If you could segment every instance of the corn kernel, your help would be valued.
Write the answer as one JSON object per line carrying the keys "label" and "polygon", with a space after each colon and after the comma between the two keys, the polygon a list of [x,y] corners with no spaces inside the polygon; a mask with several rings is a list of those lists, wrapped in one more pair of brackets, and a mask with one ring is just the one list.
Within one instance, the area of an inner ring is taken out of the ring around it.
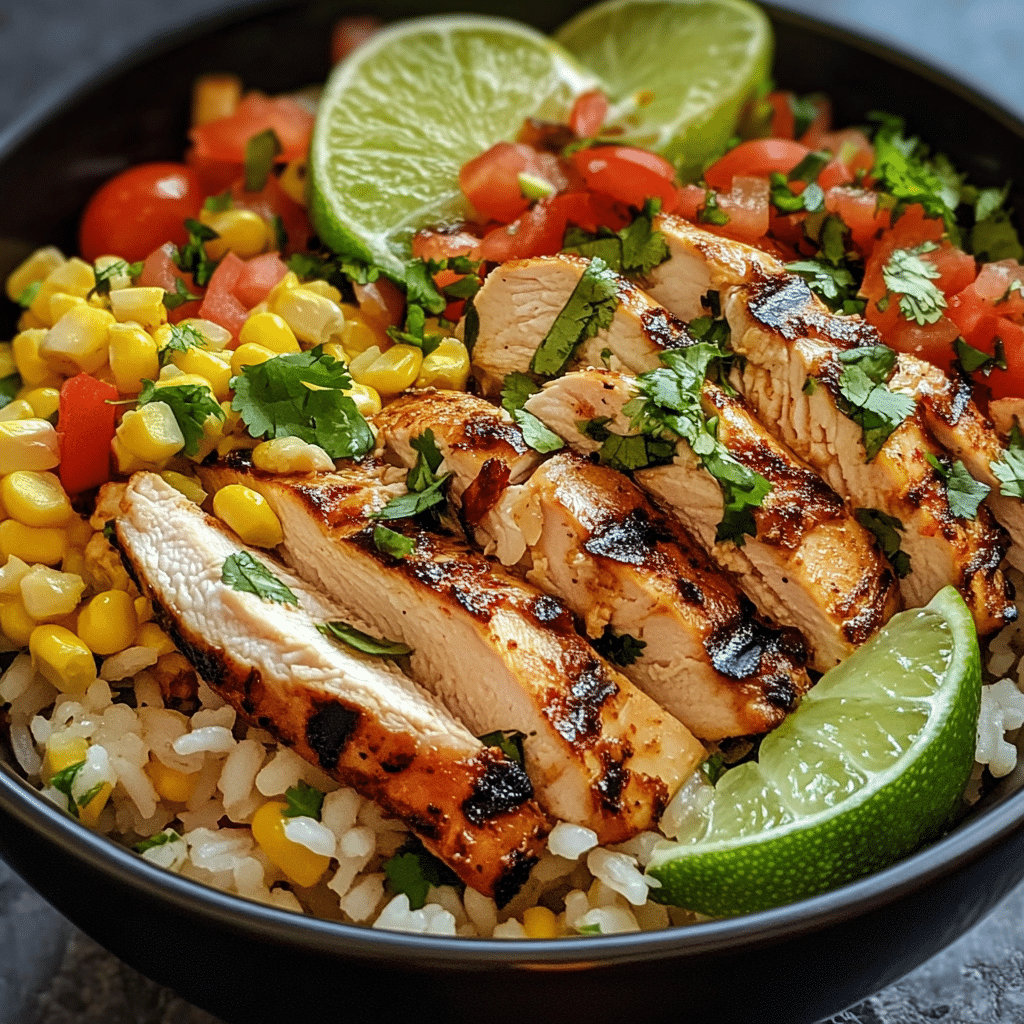
{"label": "corn kernel", "polygon": [[329,299],[336,304],[340,304],[341,300],[341,294],[340,290],[325,280],[320,278],[314,278],[300,285],[302,288]]}
{"label": "corn kernel", "polygon": [[27,526],[36,527],[53,527],[65,525],[74,514],[70,501],[57,476],[51,473],[20,470],[9,474],[0,481],[0,496],[10,516]]}
{"label": "corn kernel", "polygon": [[323,349],[325,353],[345,365],[349,363],[349,355],[339,342],[328,342],[323,345]]}
{"label": "corn kernel", "polygon": [[195,347],[182,352],[173,352],[172,363],[185,373],[198,375],[207,380],[218,402],[225,399],[231,394],[230,380],[233,375],[230,361],[220,354]]}
{"label": "corn kernel", "polygon": [[270,801],[259,808],[253,817],[251,825],[253,837],[269,860],[285,874],[295,884],[305,887],[312,886],[322,877],[331,860],[326,856],[315,853],[306,847],[287,838],[284,830],[285,820],[282,813],[288,805],[278,801]]}
{"label": "corn kernel", "polygon": [[53,372],[48,364],[42,358],[39,353],[40,346],[47,333],[45,329],[33,328],[19,332],[12,341],[12,351],[17,369],[25,385],[32,387],[41,385],[53,378]]}
{"label": "corn kernel", "polygon": [[198,76],[193,85],[192,100],[192,126],[201,126],[231,115],[235,112],[241,98],[242,90],[242,80],[236,75],[224,73],[209,73]]}
{"label": "corn kernel", "polygon": [[0,571],[0,596],[13,597],[20,596],[20,581],[32,568],[21,559],[16,557],[9,557]]}
{"label": "corn kernel", "polygon": [[49,565],[56,565],[62,560],[66,552],[67,544],[66,532],[56,528],[37,528],[26,526],[14,519],[8,519],[0,523],[0,557],[6,559],[13,555],[27,562],[37,562]]}
{"label": "corn kernel", "polygon": [[152,621],[153,613],[151,602],[145,597],[140,596],[134,600],[134,606],[137,620],[140,626],[144,624]]}
{"label": "corn kernel", "polygon": [[334,469],[334,463],[326,451],[299,438],[288,436],[265,441],[257,445],[253,452],[253,464],[262,471],[276,474],[285,473],[326,471]]}
{"label": "corn kernel", "polygon": [[39,346],[39,354],[52,371],[70,376],[81,372],[92,373],[106,363],[109,343],[108,326],[115,321],[108,311],[81,305],[70,310],[48,331]]}
{"label": "corn kernel", "polygon": [[62,291],[85,298],[96,285],[93,267],[89,264],[77,257],[72,257],[54,268],[44,279],[46,285],[50,286],[55,291]]}
{"label": "corn kernel", "polygon": [[42,779],[48,783],[55,774],[86,761],[89,746],[88,741],[83,737],[72,735],[66,732],[55,732],[47,739],[41,772]]}
{"label": "corn kernel", "polygon": [[279,519],[261,494],[241,484],[230,484],[217,491],[213,499],[213,513],[229,526],[245,543],[260,547],[275,547],[283,541],[283,533]]}
{"label": "corn kernel", "polygon": [[22,579],[20,585],[21,597],[26,611],[34,620],[55,619],[71,614],[77,607],[85,588],[84,580],[78,575],[64,572],[42,565],[36,565]]}
{"label": "corn kernel", "polygon": [[199,333],[205,341],[205,348],[210,351],[222,352],[232,341],[232,333],[219,324],[204,318],[188,318],[180,321],[178,327],[190,329]]}
{"label": "corn kernel", "polygon": [[196,464],[202,462],[214,449],[218,449],[225,438],[224,420],[214,414],[210,414],[203,422],[203,437],[197,442],[197,451],[187,457]]}
{"label": "corn kernel", "polygon": [[[115,255],[101,255],[94,262],[94,273],[98,276],[102,272],[106,272],[105,278],[110,292],[132,287],[132,281],[128,262]],[[91,299],[103,298],[94,293]]]}
{"label": "corn kernel", "polygon": [[294,202],[302,206],[307,206],[307,195],[308,173],[307,163],[305,159],[298,159],[288,162],[278,180],[280,187]]}
{"label": "corn kernel", "polygon": [[17,372],[17,367],[13,353],[13,345],[9,342],[0,342],[0,378],[4,378],[12,375]]}
{"label": "corn kernel", "polygon": [[19,399],[10,402],[6,405],[0,408],[0,422],[5,422],[29,419],[34,418],[34,412],[31,405],[27,401]]}
{"label": "corn kernel", "polygon": [[232,451],[239,450],[251,450],[258,446],[260,440],[249,437],[235,435],[224,437],[216,443],[216,449],[219,456],[224,457]]}
{"label": "corn kernel", "polygon": [[30,329],[42,328],[48,329],[50,324],[45,322],[35,315],[29,310],[25,310],[18,319],[17,324],[17,329],[19,332]]}
{"label": "corn kernel", "polygon": [[12,271],[6,282],[6,291],[9,299],[13,302],[18,302],[20,297],[30,285],[42,281],[52,272],[65,262],[65,258],[58,248],[51,246],[36,250]]}
{"label": "corn kernel", "polygon": [[118,323],[133,322],[151,331],[167,321],[167,311],[163,303],[164,289],[157,287],[128,287],[110,291],[109,298],[111,310]]}
{"label": "corn kernel", "polygon": [[296,335],[280,315],[266,311],[250,314],[242,327],[239,336],[240,346],[251,343],[261,346],[276,354],[299,351],[300,347]]}
{"label": "corn kernel", "polygon": [[87,804],[78,806],[79,821],[90,827],[96,827],[100,814],[105,806],[112,791],[112,786],[107,782],[103,782],[100,788]]}
{"label": "corn kernel", "polygon": [[31,470],[45,470],[55,468],[59,463],[59,440],[54,426],[44,419],[22,419],[14,421],[0,422],[0,474],[6,474],[20,469]]}
{"label": "corn kernel", "polygon": [[231,371],[234,376],[240,375],[244,366],[262,363],[278,354],[260,345],[253,343],[246,343],[241,345],[232,353],[231,362]]}
{"label": "corn kernel", "polygon": [[441,389],[464,391],[468,380],[470,365],[470,359],[468,351],[463,343],[454,338],[444,338],[431,353],[424,358],[419,375],[415,383],[418,388],[431,387]]}
{"label": "corn kernel", "polygon": [[233,209],[222,211],[213,211],[202,209],[198,219],[218,233],[219,237],[205,243],[206,254],[212,259],[219,260],[230,250],[243,259],[248,259],[266,252],[272,242],[272,232],[268,230],[269,225],[257,214],[249,210]]}
{"label": "corn kernel", "polygon": [[373,346],[350,363],[350,374],[356,382],[373,388],[383,397],[395,396],[412,385],[418,377],[423,360],[422,350],[411,345],[398,344],[370,359],[366,359],[378,349]]}
{"label": "corn kernel", "polygon": [[109,590],[97,594],[79,612],[77,631],[78,635],[94,654],[104,656],[116,653],[132,645],[138,628],[138,624],[133,599],[125,591]]}
{"label": "corn kernel", "polygon": [[184,803],[190,799],[199,780],[199,772],[188,774],[170,767],[155,759],[151,759],[144,769],[160,797],[171,802]]}
{"label": "corn kernel", "polygon": [[136,410],[126,412],[116,433],[117,438],[126,449],[140,459],[152,463],[164,462],[184,447],[185,439],[170,406],[163,402],[153,401]]}
{"label": "corn kernel", "polygon": [[69,547],[66,552],[61,562],[61,571],[65,573],[75,574],[84,578],[88,570],[83,550]]}
{"label": "corn kernel", "polygon": [[558,933],[557,920],[555,914],[545,906],[533,906],[523,912],[523,926],[527,937],[533,939],[544,939],[557,937]]}
{"label": "corn kernel", "polygon": [[154,380],[160,371],[157,343],[151,335],[135,323],[117,323],[109,326],[108,333],[110,366],[118,392],[127,395],[138,394],[143,388],[142,380]]}
{"label": "corn kernel", "polygon": [[67,313],[75,307],[87,307],[86,299],[63,292],[58,292],[51,295],[49,301],[49,315],[50,323],[54,325]]}
{"label": "corn kernel", "polygon": [[300,342],[310,345],[316,345],[337,339],[344,325],[344,315],[338,303],[306,286],[280,290],[280,282],[267,298],[270,310],[281,316]]}
{"label": "corn kernel", "polygon": [[153,621],[141,623],[135,635],[135,645],[154,649],[159,656],[174,652],[176,648],[172,639]]}
{"label": "corn kernel", "polygon": [[33,416],[40,419],[48,419],[57,414],[59,407],[59,389],[52,387],[36,387],[24,392],[19,397],[28,403],[33,411]]}
{"label": "corn kernel", "polygon": [[53,685],[62,692],[72,694],[81,694],[96,680],[95,661],[87,646],[67,628],[52,624],[41,624],[33,630],[29,640],[29,649],[34,667]]}
{"label": "corn kernel", "polygon": [[122,444],[119,438],[115,436],[111,442],[111,452],[114,458],[118,473],[125,476],[141,471],[154,471],[160,468],[156,464],[148,462],[142,459]]}
{"label": "corn kernel", "polygon": [[37,624],[36,620],[31,617],[26,610],[20,598],[4,598],[0,603],[0,629],[11,643],[20,647],[27,645],[30,637]]}
{"label": "corn kernel", "polygon": [[197,374],[185,373],[172,364],[168,364],[161,371],[160,379],[155,381],[155,388],[158,390],[165,387],[174,386],[193,385],[204,387],[212,393],[212,389],[209,380]]}
{"label": "corn kernel", "polygon": [[381,411],[382,405],[381,397],[375,389],[364,384],[353,383],[344,393],[353,399],[357,409],[362,416],[369,417]]}
{"label": "corn kernel", "polygon": [[88,519],[84,519],[80,516],[74,516],[65,526],[69,545],[83,549],[90,542],[97,531],[93,527]]}
{"label": "corn kernel", "polygon": [[207,494],[197,479],[175,471],[168,470],[160,473],[161,478],[189,499],[199,505],[205,501]]}
{"label": "corn kernel", "polygon": [[350,316],[346,308],[346,317],[344,327],[341,333],[341,344],[350,359],[373,346],[383,348],[390,343],[386,334],[378,330],[365,321],[356,308],[354,316]]}

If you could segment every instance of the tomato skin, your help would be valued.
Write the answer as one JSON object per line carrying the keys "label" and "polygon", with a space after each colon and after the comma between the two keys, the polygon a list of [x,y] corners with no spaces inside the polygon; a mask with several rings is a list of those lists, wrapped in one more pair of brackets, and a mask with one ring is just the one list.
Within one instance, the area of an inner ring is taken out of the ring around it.
{"label": "tomato skin", "polygon": [[501,263],[516,259],[555,254],[561,250],[566,226],[566,217],[559,207],[546,200],[540,200],[511,224],[495,228],[486,235],[480,245],[481,259]]}
{"label": "tomato skin", "polygon": [[284,97],[270,98],[258,92],[249,92],[241,101],[232,115],[190,129],[194,158],[201,162],[225,162],[244,163],[247,142],[254,136],[268,129],[274,129],[282,146],[282,152],[276,159],[281,163],[304,157],[308,151],[313,125],[313,115],[296,101]]}
{"label": "tomato skin", "polygon": [[628,146],[599,146],[578,151],[572,155],[571,162],[582,176],[587,188],[633,207],[641,208],[649,197],[661,198],[663,212],[671,212],[676,206],[679,198],[674,183],[675,171],[670,163],[652,152]]}
{"label": "tomato skin", "polygon": [[223,258],[212,275],[199,312],[200,317],[218,324],[231,332],[236,342],[240,331],[248,315],[248,311],[235,295],[234,290],[245,268],[245,262],[232,252],[228,252]]}
{"label": "tomato skin", "polygon": [[869,254],[878,236],[891,225],[890,211],[878,208],[878,194],[867,190],[847,187],[836,187],[826,191],[825,206],[829,213],[835,214],[849,227],[854,244],[863,255]]}
{"label": "tomato skin", "polygon": [[119,174],[101,186],[89,201],[80,225],[79,246],[84,259],[91,262],[103,255],[116,255],[130,262],[144,260],[152,250],[168,241],[183,246],[189,237],[182,221],[197,217],[205,195],[198,177],[190,168],[182,164],[163,162],[142,164]]}
{"label": "tomato skin", "polygon": [[474,208],[484,220],[492,220],[507,223],[511,222],[529,207],[531,200],[523,195],[518,178],[519,173],[543,176],[538,153],[531,147],[521,143],[500,142],[462,166],[459,175],[460,187]]}
{"label": "tomato skin", "polygon": [[690,184],[679,187],[678,200],[675,213],[680,216],[692,222],[696,222],[700,210],[704,205],[706,197],[705,189],[697,185]]}
{"label": "tomato skin", "polygon": [[810,151],[806,145],[786,139],[768,138],[744,141],[728,152],[705,171],[704,177],[708,184],[717,190],[727,192],[731,189],[733,177],[737,175],[746,176],[767,177],[774,172],[789,173]]}
{"label": "tomato skin", "polygon": [[235,282],[233,293],[246,309],[251,309],[266,298],[269,291],[288,273],[288,268],[276,253],[272,252],[255,257],[245,262]]}
{"label": "tomato skin", "polygon": [[791,92],[776,91],[768,94],[765,99],[771,106],[773,111],[770,123],[771,136],[776,138],[795,139],[795,119],[790,106]]}
{"label": "tomato skin", "polygon": [[728,223],[716,228],[715,231],[752,244],[766,234],[769,224],[769,184],[766,178],[737,175],[732,179],[731,192],[719,194],[717,198],[718,208],[729,216]]}
{"label": "tomato skin", "polygon": [[60,459],[59,474],[62,486],[71,495],[102,485],[110,479],[110,445],[115,433],[116,405],[110,404],[119,398],[117,388],[84,372],[66,380],[60,390],[57,432],[60,440]]}
{"label": "tomato skin", "polygon": [[480,244],[480,238],[465,230],[455,230],[447,231],[435,229],[423,229],[413,236],[411,243],[411,250],[414,258],[439,261],[460,256],[470,256]]}
{"label": "tomato skin", "polygon": [[958,293],[973,283],[977,275],[977,266],[973,257],[944,240],[936,250],[923,254],[923,258],[934,265],[941,275],[934,282],[947,298]]}
{"label": "tomato skin", "polygon": [[560,194],[547,202],[553,216],[564,218],[566,224],[571,223],[591,232],[596,232],[599,227],[605,227],[613,231],[618,231],[630,221],[628,210],[610,197],[595,193],[577,192]]}
{"label": "tomato skin", "polygon": [[853,127],[837,131],[824,133],[819,140],[817,148],[828,150],[847,167],[854,176],[858,170],[870,172],[874,163],[874,147],[863,132]]}
{"label": "tomato skin", "polygon": [[569,117],[569,126],[578,138],[591,138],[597,135],[604,122],[609,106],[608,97],[600,90],[594,90],[578,96],[575,101]]}

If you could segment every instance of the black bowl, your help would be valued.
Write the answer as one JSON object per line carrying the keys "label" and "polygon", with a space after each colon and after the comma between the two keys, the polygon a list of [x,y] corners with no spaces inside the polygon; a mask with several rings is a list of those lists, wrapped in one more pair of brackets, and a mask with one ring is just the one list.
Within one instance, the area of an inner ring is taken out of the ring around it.
{"label": "black bowl", "polygon": [[[11,769],[0,763],[0,854],[35,888],[83,930],[142,972],[228,1020],[249,1022],[312,1019],[477,1021],[494,1015],[544,1022],[566,1014],[589,1021],[633,1019],[803,1023],[831,1014],[894,981],[954,940],[991,910],[1024,875],[1024,768],[1000,783],[951,834],[888,870],[811,900],[759,914],[655,933],[556,941],[512,942],[434,938],[368,930],[300,917],[229,896],[163,871],[83,827],[46,802]],[[32,247],[53,242],[73,252],[77,219],[89,194],[106,177],[140,160],[179,159],[184,148],[190,85],[197,73],[219,70],[238,72],[248,84],[275,92],[324,79],[327,72],[326,32],[334,17],[355,7],[342,1],[266,6],[195,29],[154,49],[57,106],[29,113],[0,140],[0,272],[5,275]],[[778,43],[776,78],[784,87],[832,94],[838,125],[854,123],[875,108],[906,111],[912,129],[943,150],[979,185],[1001,185],[1024,166],[1024,126],[996,106],[933,70],[878,45],[790,13],[773,11]],[[488,11],[521,17],[528,13],[539,27],[550,30],[572,13],[579,0],[554,0],[525,8],[508,0],[493,0]],[[444,0],[378,0],[377,10],[389,17],[448,7]],[[1024,210],[1024,193],[1011,197]]]}

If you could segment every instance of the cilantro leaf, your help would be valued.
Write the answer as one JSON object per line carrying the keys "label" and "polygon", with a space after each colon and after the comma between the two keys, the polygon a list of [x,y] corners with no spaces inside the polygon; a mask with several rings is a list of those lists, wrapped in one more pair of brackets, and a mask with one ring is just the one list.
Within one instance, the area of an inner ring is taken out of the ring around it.
{"label": "cilantro leaf", "polygon": [[154,402],[162,402],[170,408],[185,440],[184,453],[191,456],[198,454],[200,444],[205,437],[204,426],[210,415],[225,420],[225,413],[208,388],[194,384],[170,384],[157,388],[152,380],[144,380],[142,389],[138,397],[138,407]]}
{"label": "cilantro leaf", "polygon": [[166,365],[174,352],[186,352],[194,348],[207,348],[207,342],[201,331],[192,324],[171,324],[168,339],[159,352],[161,365]]}
{"label": "cilantro leaf", "polygon": [[603,227],[595,236],[579,229],[567,231],[564,250],[591,258],[600,258],[617,273],[643,276],[669,258],[669,249],[662,233],[653,229],[653,219],[660,213],[661,199],[651,198],[646,201],[643,208],[629,225],[614,233]]}
{"label": "cilantro leaf", "polygon": [[410,538],[398,532],[378,524],[374,529],[373,538],[375,546],[378,550],[397,559],[407,557],[415,548],[415,542]]}
{"label": "cilantro leaf", "polygon": [[815,102],[817,94],[801,97],[789,92],[787,96],[787,104],[794,118],[794,137],[798,139],[807,131],[818,115],[818,108]]}
{"label": "cilantro leaf", "polygon": [[709,784],[714,786],[724,773],[726,766],[724,756],[720,753],[715,753],[709,757],[701,766],[701,770]]}
{"label": "cilantro leaf", "polygon": [[14,401],[23,385],[22,379],[19,373],[16,372],[0,379],[0,409]]}
{"label": "cilantro leaf", "polygon": [[275,245],[279,253],[283,253],[287,249],[289,242],[289,237],[282,218],[280,214],[275,214],[271,221],[275,241]]}
{"label": "cilantro leaf", "polygon": [[95,285],[89,292],[87,298],[94,294],[104,296],[109,295],[113,280],[120,277],[126,277],[130,279],[136,278],[142,273],[144,262],[140,261],[129,264],[126,260],[117,259],[104,268],[94,268]]}
{"label": "cilantro leaf", "polygon": [[204,200],[203,209],[212,212],[223,212],[232,209],[232,197],[230,187],[221,192],[221,193],[209,196]]}
{"label": "cilantro leaf", "polygon": [[294,254],[286,260],[286,265],[302,280],[318,279],[325,280],[342,290],[347,290],[350,286],[350,280],[362,284],[368,284],[378,279],[380,272],[378,268],[361,263],[344,259],[332,253],[303,252]]}
{"label": "cilantro leaf", "polygon": [[410,440],[410,445],[417,453],[417,461],[407,476],[407,487],[412,491],[421,492],[438,480],[437,471],[443,461],[443,456],[438,447],[432,430],[428,428],[419,436]]}
{"label": "cilantro leaf", "polygon": [[218,262],[207,257],[204,243],[219,238],[219,234],[211,228],[192,218],[186,218],[184,224],[189,235],[188,242],[184,248],[173,253],[173,259],[177,267],[184,272],[192,274],[196,287],[207,287]]}
{"label": "cilantro leaf", "polygon": [[974,519],[981,503],[991,490],[989,486],[974,479],[960,460],[947,462],[928,452],[925,458],[947,484],[947,495],[951,511],[959,519]]}
{"label": "cilantro leaf", "polygon": [[178,308],[186,302],[198,300],[201,297],[192,293],[185,284],[184,279],[175,277],[175,290],[173,293],[165,290],[163,302],[166,309],[171,310]]}
{"label": "cilantro leaf", "polygon": [[1002,340],[996,336],[994,340],[994,354],[990,354],[972,346],[962,337],[957,337],[952,344],[959,364],[966,373],[982,372],[987,376],[993,368],[1007,369],[1004,346]]}
{"label": "cilantro leaf", "polygon": [[351,380],[342,362],[325,353],[321,345],[306,352],[282,354],[259,364],[245,366],[242,373],[230,381],[235,390],[232,409],[239,412],[252,437],[272,438],[294,436],[323,448],[332,459],[362,455],[373,447],[374,438],[369,426],[345,390],[351,386]]}
{"label": "cilantro leaf", "polygon": [[166,829],[135,844],[132,848],[138,853],[142,853],[147,850],[165,845],[172,842],[182,841],[182,837],[173,829]]}
{"label": "cilantro leaf", "polygon": [[247,192],[260,192],[265,187],[276,158],[283,152],[282,144],[273,128],[269,128],[249,138],[246,144],[244,160],[244,187]]}
{"label": "cilantro leaf", "polygon": [[498,747],[509,759],[522,763],[524,759],[523,748],[523,741],[526,737],[524,733],[514,730],[497,730],[478,737],[482,743],[489,747]]}
{"label": "cilantro leaf", "polygon": [[607,660],[618,666],[628,666],[634,663],[642,657],[646,642],[638,639],[627,633],[616,634],[608,624],[601,636],[591,641],[593,647]]}
{"label": "cilantro leaf", "polygon": [[829,151],[819,150],[810,152],[789,172],[787,178],[789,182],[801,181],[807,183],[816,182],[821,172],[832,159],[832,155]]}
{"label": "cilantro leaf", "polygon": [[849,301],[854,300],[859,283],[851,271],[844,266],[839,266],[816,258],[788,263],[784,269],[800,276],[806,281],[813,292],[817,295],[834,311],[841,310],[845,312],[844,305]]}
{"label": "cilantro leaf", "polygon": [[907,319],[922,325],[934,323],[940,319],[947,304],[944,295],[934,283],[941,275],[939,269],[931,262],[921,258],[923,254],[938,249],[937,243],[929,241],[910,249],[894,250],[882,269],[883,279],[889,294],[898,294],[900,310]]}
{"label": "cilantro leaf", "polygon": [[67,800],[67,809],[70,814],[76,817],[78,816],[78,804],[72,794],[72,787],[75,780],[86,763],[84,759],[82,761],[72,764],[53,775],[50,780],[50,785],[64,795]]}
{"label": "cilantro leaf", "polygon": [[304,816],[312,818],[317,821],[321,821],[321,814],[325,793],[308,784],[301,779],[296,786],[290,787],[286,790],[285,795],[287,806],[281,813],[283,817],[297,817]]}
{"label": "cilantro leaf", "polygon": [[709,188],[705,195],[705,202],[698,212],[698,223],[708,223],[720,226],[728,224],[730,219],[728,213],[719,208],[717,194]]}
{"label": "cilantro leaf", "polygon": [[277,603],[297,606],[299,602],[295,594],[258,560],[249,551],[240,551],[228,557],[223,564],[222,569],[221,580],[237,591],[254,594],[265,600]]}
{"label": "cilantro leaf", "polygon": [[910,556],[901,549],[901,539],[898,531],[904,531],[904,526],[899,519],[888,515],[880,510],[862,508],[855,511],[857,522],[874,535],[897,577],[901,579],[909,575],[911,569]]}
{"label": "cilantro leaf", "polygon": [[42,280],[32,282],[24,288],[17,298],[17,302],[20,307],[26,309],[30,307],[36,299],[42,286]]}
{"label": "cilantro leaf", "polygon": [[431,268],[423,259],[414,259],[407,264],[404,281],[407,293],[407,301],[410,306],[419,306],[435,315],[442,314],[447,304],[445,298],[435,285]]}
{"label": "cilantro leaf", "polygon": [[520,428],[526,445],[541,453],[548,453],[564,448],[564,441],[556,434],[544,425],[539,419],[524,408],[525,403],[530,396],[540,391],[540,387],[526,374],[515,371],[504,377],[501,395],[503,406]]}
{"label": "cilantro leaf", "polygon": [[886,384],[895,364],[896,356],[894,351],[883,345],[875,345],[839,352],[836,357],[843,366],[838,382],[839,396],[837,403],[841,411],[861,427],[867,460],[872,460],[888,438],[915,409],[914,399],[904,394],[890,392]]}
{"label": "cilantro leaf", "polygon": [[990,463],[990,468],[1000,483],[1000,493],[1012,497],[1024,499],[1024,439],[1018,425],[1014,422],[1006,449],[1000,459]]}
{"label": "cilantro leaf", "polygon": [[969,233],[968,240],[969,249],[980,262],[995,262],[1005,259],[1024,260],[1024,248],[1021,244],[1017,231],[1007,211],[999,209],[975,224]]}
{"label": "cilantro leaf", "polygon": [[404,894],[408,896],[411,909],[416,910],[424,906],[430,886],[453,885],[462,887],[459,879],[446,865],[426,851],[419,840],[413,839],[408,842],[393,856],[383,863],[383,867],[389,888],[396,894]]}
{"label": "cilantro leaf", "polygon": [[610,326],[619,301],[617,277],[602,260],[596,258],[591,260],[565,305],[556,318],[531,360],[530,370],[544,376],[557,376],[563,369],[576,349],[583,341],[596,335],[600,329]]}
{"label": "cilantro leaf", "polygon": [[428,511],[444,503],[445,499],[444,488],[452,474],[446,474],[420,492],[411,491],[393,498],[382,508],[370,515],[374,519],[392,520],[412,517]]}
{"label": "cilantro leaf", "polygon": [[387,333],[395,342],[411,345],[421,349],[425,356],[434,351],[443,339],[443,334],[425,334],[426,316],[423,307],[410,303],[407,308],[407,314],[404,330],[399,331],[396,327],[388,327]]}

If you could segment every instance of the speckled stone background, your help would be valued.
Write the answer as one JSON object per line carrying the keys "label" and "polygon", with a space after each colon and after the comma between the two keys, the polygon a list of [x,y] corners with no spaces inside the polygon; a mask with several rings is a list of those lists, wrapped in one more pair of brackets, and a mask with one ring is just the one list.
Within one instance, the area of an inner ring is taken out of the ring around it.
{"label": "speckled stone background", "polygon": [[[91,942],[40,899],[0,861],[0,1024],[218,1024],[212,1017],[138,975]],[[241,4],[231,0],[0,0],[0,133],[16,122],[25,108],[84,80],[154,37]],[[776,0],[782,4],[896,45],[954,74],[1024,117],[1024,0]],[[1024,890],[1022,886],[967,936],[897,984],[833,1019],[836,1024],[1017,1024],[1024,1022]],[[786,1024],[785,1007],[778,1007],[778,1024]]]}

